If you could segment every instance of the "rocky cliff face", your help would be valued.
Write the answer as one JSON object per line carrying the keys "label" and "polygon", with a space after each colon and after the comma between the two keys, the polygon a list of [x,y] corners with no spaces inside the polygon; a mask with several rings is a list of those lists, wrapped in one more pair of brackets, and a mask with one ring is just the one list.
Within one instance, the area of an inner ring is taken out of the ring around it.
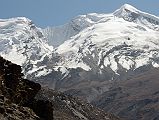
{"label": "rocky cliff face", "polygon": [[20,66],[12,63],[0,57],[0,119],[3,120],[100,120],[116,120],[120,119],[111,114],[106,113],[103,111],[94,107],[93,106],[78,99],[62,93],[57,92],[47,88],[41,88],[40,84],[24,79],[23,79]]}

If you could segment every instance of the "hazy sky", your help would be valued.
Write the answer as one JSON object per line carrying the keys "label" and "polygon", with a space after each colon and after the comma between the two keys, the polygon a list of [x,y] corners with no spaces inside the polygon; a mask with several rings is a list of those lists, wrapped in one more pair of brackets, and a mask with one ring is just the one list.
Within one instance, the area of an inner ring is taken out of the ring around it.
{"label": "hazy sky", "polygon": [[100,13],[109,13],[114,11],[120,7],[122,5],[126,3],[130,4],[139,9],[156,15],[159,16],[159,0],[0,0],[0,18],[8,18],[20,16],[24,16],[32,20],[36,25],[40,27],[53,26],[61,25],[65,23],[71,19],[72,18],[78,15],[83,14],[95,12]]}

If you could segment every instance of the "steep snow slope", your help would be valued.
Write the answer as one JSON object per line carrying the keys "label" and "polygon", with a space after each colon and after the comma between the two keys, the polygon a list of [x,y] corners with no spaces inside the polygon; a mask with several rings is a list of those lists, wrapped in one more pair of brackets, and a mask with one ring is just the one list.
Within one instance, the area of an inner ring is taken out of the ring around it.
{"label": "steep snow slope", "polygon": [[52,53],[52,47],[47,44],[46,40],[41,31],[41,29],[36,27],[32,22],[32,21],[26,18],[22,17],[18,17],[18,18],[5,19],[1,19],[0,22],[0,55],[9,60],[12,61],[12,62],[22,66],[25,73],[27,71],[28,73],[28,75],[31,70],[40,69],[36,67],[37,62],[42,60],[45,56],[47,56]]}
{"label": "steep snow slope", "polygon": [[93,14],[81,15],[78,16],[73,19],[68,23],[65,24],[65,25],[54,27],[48,27],[43,30],[43,33],[48,40],[49,44],[56,47],[60,45],[65,41],[69,39],[73,36],[77,34],[84,29],[91,26],[92,25],[97,21],[103,18],[104,18],[105,15],[101,15],[94,13]]}

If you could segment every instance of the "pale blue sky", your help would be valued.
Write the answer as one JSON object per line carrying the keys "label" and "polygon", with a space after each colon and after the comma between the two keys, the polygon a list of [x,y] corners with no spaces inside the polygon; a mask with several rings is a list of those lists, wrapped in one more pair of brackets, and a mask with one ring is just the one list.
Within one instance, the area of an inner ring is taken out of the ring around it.
{"label": "pale blue sky", "polygon": [[0,18],[9,18],[13,17],[24,16],[32,20],[36,25],[40,27],[53,26],[61,25],[67,22],[72,18],[76,16],[81,14],[85,14],[94,12],[101,13],[108,13],[112,12],[117,9],[122,5],[126,3],[130,4],[139,9],[156,15],[159,16],[159,0],[0,0]]}

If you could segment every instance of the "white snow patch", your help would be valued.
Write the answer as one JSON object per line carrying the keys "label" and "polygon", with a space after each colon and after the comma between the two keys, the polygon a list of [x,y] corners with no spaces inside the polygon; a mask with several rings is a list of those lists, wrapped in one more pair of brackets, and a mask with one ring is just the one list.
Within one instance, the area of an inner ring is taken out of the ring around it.
{"label": "white snow patch", "polygon": [[122,67],[128,70],[131,69],[131,68],[134,64],[134,62],[129,58],[125,56],[122,56],[119,60],[120,65],[124,66]]}
{"label": "white snow patch", "polygon": [[33,65],[33,69],[27,72],[29,74],[31,74],[37,71],[46,67],[47,66],[42,66],[38,67],[35,65]]}
{"label": "white snow patch", "polygon": [[40,72],[39,70],[38,73],[34,76],[36,77],[45,76],[52,72],[52,70],[51,69],[47,69],[43,68]]}
{"label": "white snow patch", "polygon": [[159,66],[159,64],[155,63],[153,63],[153,67],[154,67],[158,68]]}
{"label": "white snow patch", "polygon": [[25,56],[22,54],[18,53],[15,47],[13,46],[12,50],[7,53],[2,53],[4,52],[0,53],[1,56],[7,60],[8,60],[14,63],[22,66],[23,64],[26,60],[27,59],[26,56]]}

